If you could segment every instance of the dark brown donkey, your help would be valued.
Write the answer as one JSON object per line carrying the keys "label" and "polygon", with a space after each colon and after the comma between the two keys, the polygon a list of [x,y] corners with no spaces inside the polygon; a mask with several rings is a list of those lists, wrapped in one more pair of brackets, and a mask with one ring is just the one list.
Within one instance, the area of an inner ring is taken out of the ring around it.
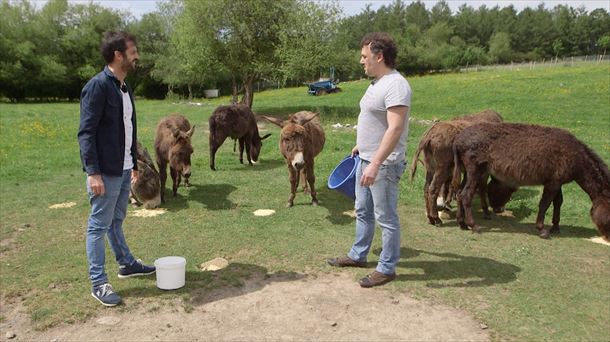
{"label": "dark brown donkey", "polygon": [[[442,222],[438,214],[438,206],[437,199],[442,191],[444,201],[446,206],[450,202],[451,196],[448,192],[450,185],[451,177],[453,169],[453,154],[452,147],[455,137],[465,128],[479,122],[503,122],[502,117],[496,112],[490,109],[481,112],[465,116],[458,117],[451,120],[437,123],[434,125],[423,134],[418,147],[414,154],[412,164],[411,179],[414,178],[420,153],[424,153],[424,164],[426,171],[426,175],[424,189],[424,197],[427,216],[430,224],[440,226]],[[481,199],[481,203],[486,218],[489,218],[488,208],[486,200],[486,192],[485,185],[481,184],[479,191]]]}
{"label": "dark brown donkey", "polygon": [[[467,128],[456,137],[454,144],[454,157],[455,165],[452,184],[455,189],[459,187],[461,168],[465,169],[466,179],[463,187],[458,194],[458,206],[457,221],[464,230],[470,226],[474,233],[479,231],[479,227],[475,224],[472,214],[471,202],[476,186],[477,179],[488,172],[504,186],[515,189],[523,185],[543,185],[544,187],[535,226],[540,232],[540,237],[548,239],[550,232],[544,225],[545,214],[552,201],[554,205],[553,221],[553,229],[559,229],[560,207],[563,201],[561,186],[574,180],[590,196],[592,203],[590,214],[601,235],[608,241],[610,232],[610,173],[608,168],[596,153],[566,130],[556,128],[533,125],[501,123],[481,123]],[[490,192],[490,198],[495,197]]]}
{"label": "dark brown donkey", "polygon": [[270,136],[270,134],[260,137],[254,114],[247,105],[237,104],[227,106],[218,106],[209,119],[209,125],[210,133],[209,137],[210,159],[210,168],[215,171],[215,154],[227,137],[239,140],[240,155],[239,160],[243,165],[243,152],[245,147],[247,160],[251,166],[253,161],[257,162],[261,149],[263,140]]}
{"label": "dark brown donkey", "polygon": [[297,188],[301,179],[304,192],[307,192],[307,183],[308,183],[313,205],[318,205],[317,194],[315,188],[314,159],[323,149],[325,142],[325,134],[318,117],[318,113],[302,111],[292,115],[286,120],[282,120],[277,118],[264,116],[264,118],[277,125],[282,128],[279,144],[280,151],[286,160],[289,173],[289,178],[291,186],[291,193],[287,204],[288,208],[293,206]]}
{"label": "dark brown donkey", "polygon": [[181,181],[181,177],[184,177],[186,186],[189,186],[189,178],[191,174],[191,155],[193,152],[193,148],[191,144],[191,139],[194,129],[186,118],[179,114],[173,114],[165,118],[161,119],[157,127],[155,143],[156,160],[159,167],[160,178],[161,182],[161,199],[164,203],[164,194],[167,175],[167,164],[169,164],[170,172],[173,182],[173,195],[176,196],[178,187]]}

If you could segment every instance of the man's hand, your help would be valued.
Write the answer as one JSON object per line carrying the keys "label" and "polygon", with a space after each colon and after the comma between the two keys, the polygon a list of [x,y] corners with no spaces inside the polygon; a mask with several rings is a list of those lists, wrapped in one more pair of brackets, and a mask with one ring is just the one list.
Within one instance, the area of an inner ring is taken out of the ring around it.
{"label": "man's hand", "polygon": [[351,157],[353,158],[360,153],[359,152],[358,146],[354,146],[354,147],[351,152]]}
{"label": "man's hand", "polygon": [[132,185],[139,179],[140,175],[139,171],[137,170],[132,170],[131,175],[131,183]]}
{"label": "man's hand", "polygon": [[374,183],[379,171],[381,164],[380,164],[376,162],[371,162],[363,171],[360,182],[360,185],[364,187],[368,187]]}
{"label": "man's hand", "polygon": [[105,193],[105,189],[102,177],[100,174],[95,174],[93,175],[89,175],[87,178],[90,188],[93,194],[97,196],[103,196]]}

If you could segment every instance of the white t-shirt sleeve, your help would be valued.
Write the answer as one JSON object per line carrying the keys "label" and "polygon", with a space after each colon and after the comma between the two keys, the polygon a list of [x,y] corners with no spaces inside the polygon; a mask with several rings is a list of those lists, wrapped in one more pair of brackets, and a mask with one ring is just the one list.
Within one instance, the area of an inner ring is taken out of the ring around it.
{"label": "white t-shirt sleeve", "polygon": [[389,86],[384,99],[386,109],[397,106],[405,106],[410,107],[411,103],[411,90],[409,85],[407,81],[400,77],[400,78],[391,83]]}

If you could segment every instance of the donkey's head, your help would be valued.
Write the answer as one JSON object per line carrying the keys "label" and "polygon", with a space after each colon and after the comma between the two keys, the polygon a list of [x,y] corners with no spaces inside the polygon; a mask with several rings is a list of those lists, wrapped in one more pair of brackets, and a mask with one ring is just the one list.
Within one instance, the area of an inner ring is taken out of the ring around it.
{"label": "donkey's head", "polygon": [[598,197],[593,200],[593,205],[590,211],[591,216],[592,220],[597,227],[599,231],[602,236],[606,241],[610,242],[610,199],[603,197]]}
{"label": "donkey's head", "polygon": [[262,146],[262,141],[272,135],[271,134],[267,134],[261,137],[257,131],[253,137],[252,140],[252,145],[250,151],[250,156],[253,162],[259,161],[258,160]]}
{"label": "donkey's head", "polygon": [[512,195],[517,189],[504,184],[492,177],[491,181],[489,183],[487,188],[489,203],[495,213],[500,213],[504,211],[506,205],[511,198]]}
{"label": "donkey's head", "polygon": [[318,113],[309,112],[305,115],[292,115],[286,120],[282,120],[277,118],[264,116],[264,118],[282,128],[280,138],[279,146],[282,154],[293,168],[298,171],[302,169],[305,166],[306,158],[305,158],[308,153],[307,148],[309,141],[308,132],[304,126],[318,115]]}
{"label": "donkey's head", "polygon": [[193,148],[191,144],[191,138],[194,132],[194,125],[189,131],[185,132],[178,129],[173,131],[174,138],[174,142],[169,151],[169,163],[171,168],[177,173],[186,179],[187,181],[191,174],[191,155],[193,152]]}

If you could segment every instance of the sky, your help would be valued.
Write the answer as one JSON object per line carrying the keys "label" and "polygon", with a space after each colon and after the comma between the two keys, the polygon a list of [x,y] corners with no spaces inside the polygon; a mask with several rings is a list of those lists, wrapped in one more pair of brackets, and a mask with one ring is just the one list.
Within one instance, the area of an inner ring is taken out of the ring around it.
{"label": "sky", "polygon": [[[527,7],[535,8],[543,2],[546,8],[552,8],[557,5],[561,4],[565,4],[575,8],[583,6],[589,11],[598,8],[602,8],[610,12],[610,1],[606,0],[567,1],[563,0],[549,0],[543,1],[521,0],[514,0],[510,1],[506,0],[497,1],[481,0],[447,0],[447,2],[454,13],[462,4],[466,3],[472,7],[477,8],[482,5],[486,5],[489,9],[495,6],[504,7],[512,4],[518,12]],[[91,0],[93,2],[98,3],[103,6],[121,10],[126,10],[139,19],[142,15],[156,10],[156,0]],[[339,0],[339,4],[343,7],[343,11],[346,16],[351,16],[360,13],[365,6],[370,3],[373,10],[375,10],[382,6],[391,4],[393,0]],[[437,1],[425,0],[424,3],[427,9],[432,8]],[[34,0],[39,9],[48,1],[46,0]],[[89,3],[90,0],[67,0],[73,3]],[[406,5],[413,1],[403,0]],[[235,0],[238,1],[248,1],[246,0]]]}

